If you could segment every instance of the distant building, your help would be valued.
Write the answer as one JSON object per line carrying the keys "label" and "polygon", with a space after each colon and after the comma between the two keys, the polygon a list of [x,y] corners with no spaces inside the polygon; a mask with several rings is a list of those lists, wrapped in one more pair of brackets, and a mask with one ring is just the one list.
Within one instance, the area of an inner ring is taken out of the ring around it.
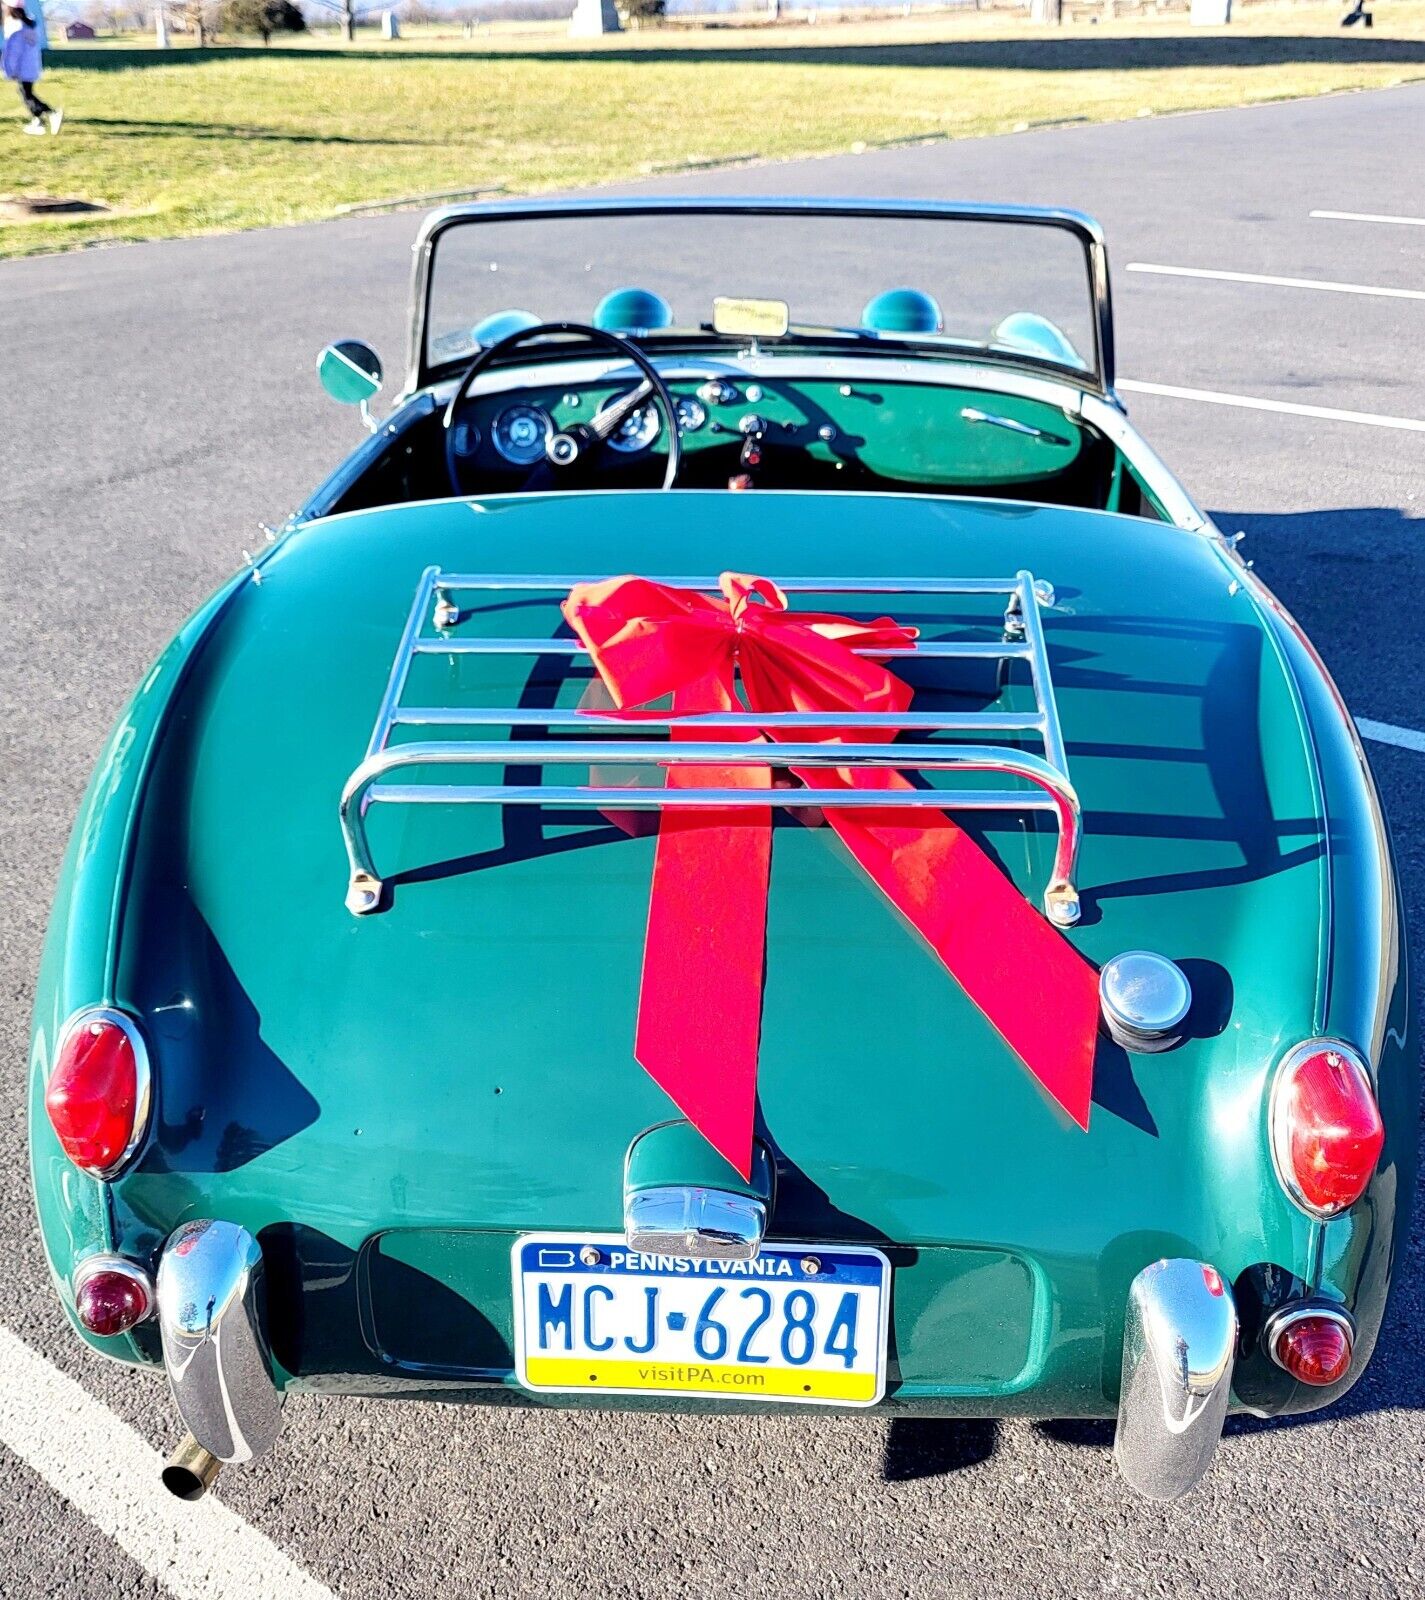
{"label": "distant building", "polygon": [[93,27],[82,21],[75,21],[68,24],[65,30],[66,39],[72,41],[92,40],[96,38],[96,33]]}

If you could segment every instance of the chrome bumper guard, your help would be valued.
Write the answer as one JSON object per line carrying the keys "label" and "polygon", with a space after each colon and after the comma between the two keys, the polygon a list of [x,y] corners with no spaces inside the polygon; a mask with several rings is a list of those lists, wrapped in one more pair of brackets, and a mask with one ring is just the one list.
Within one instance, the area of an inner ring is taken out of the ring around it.
{"label": "chrome bumper guard", "polygon": [[225,1463],[245,1463],[273,1448],[280,1426],[280,1397],[274,1382],[259,1309],[263,1264],[260,1246],[249,1232],[233,1223],[200,1219],[183,1225],[171,1235],[161,1255],[157,1278],[158,1315],[165,1367],[175,1402],[186,1426],[200,1446]]}
{"label": "chrome bumper guard", "polygon": [[1120,1471],[1133,1488],[1153,1499],[1174,1500],[1191,1490],[1207,1471],[1221,1434],[1231,1388],[1238,1327],[1234,1301],[1229,1288],[1212,1267],[1190,1259],[1161,1260],[1143,1269],[1132,1282],[1126,1309],[1121,1388],[1114,1456]]}

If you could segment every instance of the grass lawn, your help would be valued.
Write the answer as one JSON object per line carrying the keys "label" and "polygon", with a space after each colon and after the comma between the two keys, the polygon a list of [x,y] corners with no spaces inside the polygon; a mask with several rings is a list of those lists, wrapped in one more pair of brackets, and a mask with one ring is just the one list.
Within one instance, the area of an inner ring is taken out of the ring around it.
{"label": "grass lawn", "polygon": [[557,31],[443,37],[427,32],[396,44],[340,45],[328,36],[290,46],[157,50],[125,43],[55,47],[40,92],[68,113],[59,139],[24,137],[18,101],[0,127],[0,196],[51,195],[101,202],[103,211],[14,222],[0,205],[0,257],[117,241],[274,225],[327,217],[344,204],[495,184],[517,192],[625,179],[663,164],[820,153],[919,137],[979,135],[1055,119],[1105,120],[1390,84],[1425,75],[1425,2],[1379,0],[1374,31],[1339,29],[1344,2],[1330,7],[1251,8],[1228,29],[1191,29],[1185,17],[1043,29],[1002,17],[958,15],[861,23],[649,30],[575,47]]}

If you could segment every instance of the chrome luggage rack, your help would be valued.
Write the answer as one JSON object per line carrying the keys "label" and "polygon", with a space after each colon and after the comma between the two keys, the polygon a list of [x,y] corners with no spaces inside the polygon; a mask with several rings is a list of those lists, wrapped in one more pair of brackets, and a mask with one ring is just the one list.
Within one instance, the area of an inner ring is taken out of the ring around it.
{"label": "chrome luggage rack", "polygon": [[[339,807],[350,870],[346,907],[357,916],[381,910],[386,899],[367,836],[365,813],[373,803],[571,806],[624,811],[682,807],[718,809],[769,805],[767,791],[730,788],[607,787],[557,784],[406,784],[386,781],[394,771],[455,765],[537,766],[662,764],[791,768],[859,768],[996,773],[1024,781],[1029,787],[1003,790],[927,787],[888,791],[778,787],[770,804],[791,808],[929,807],[945,811],[1049,811],[1057,818],[1058,836],[1052,875],[1043,897],[1045,915],[1059,927],[1076,924],[1081,914],[1075,874],[1082,829],[1080,803],[1070,778],[1046,648],[1040,607],[1054,604],[1053,589],[1024,569],[1011,579],[897,579],[797,578],[776,580],[788,595],[1004,595],[1004,638],[984,641],[932,640],[909,647],[866,651],[878,658],[1026,660],[1036,705],[1034,712],[917,713],[734,712],[629,720],[612,711],[517,707],[475,708],[406,705],[402,698],[417,655],[588,657],[576,638],[456,637],[450,631],[464,615],[456,596],[479,593],[546,592],[562,598],[577,582],[600,581],[599,576],[452,574],[431,566],[421,576],[364,758],[346,781]],[[709,731],[825,729],[829,724],[841,729],[1027,734],[1043,740],[1044,756],[996,744],[889,743],[860,745],[829,743],[651,741],[638,735],[695,727]],[[561,741],[482,737],[390,744],[392,731],[403,726],[469,730],[576,730],[589,738]],[[661,583],[717,593],[715,578],[658,578]]]}

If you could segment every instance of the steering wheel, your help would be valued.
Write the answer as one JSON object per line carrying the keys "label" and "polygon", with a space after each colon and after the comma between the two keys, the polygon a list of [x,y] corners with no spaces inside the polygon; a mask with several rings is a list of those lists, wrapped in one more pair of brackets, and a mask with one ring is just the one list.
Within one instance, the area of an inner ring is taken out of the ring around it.
{"label": "steering wheel", "polygon": [[540,323],[521,329],[479,352],[463,373],[444,412],[445,454],[452,493],[458,497],[470,492],[462,481],[462,462],[455,448],[457,413],[476,379],[499,357],[519,345],[543,337],[573,334],[616,351],[639,369],[643,381],[589,423],[575,423],[551,435],[545,447],[545,460],[535,464],[522,488],[534,491],[554,484],[559,476],[586,466],[628,417],[651,397],[661,408],[667,425],[669,442],[662,489],[672,488],[682,459],[675,403],[652,362],[635,344],[606,330],[574,322]]}

